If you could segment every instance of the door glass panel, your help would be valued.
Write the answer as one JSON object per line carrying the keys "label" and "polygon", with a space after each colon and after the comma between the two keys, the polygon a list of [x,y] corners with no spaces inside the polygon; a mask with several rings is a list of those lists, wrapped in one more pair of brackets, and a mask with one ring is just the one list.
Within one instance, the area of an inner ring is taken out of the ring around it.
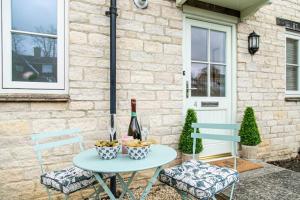
{"label": "door glass panel", "polygon": [[211,30],[210,33],[210,58],[211,62],[220,63],[225,63],[226,61],[225,51],[226,47],[226,33],[224,32],[215,31]]}
{"label": "door glass panel", "polygon": [[207,64],[197,63],[192,63],[191,76],[191,96],[207,96],[208,94],[207,87]]}
{"label": "door glass panel", "polygon": [[13,33],[12,36],[12,81],[38,82],[57,82],[57,40],[52,38],[19,34]]}
{"label": "door glass panel", "polygon": [[212,64],[210,70],[210,83],[211,91],[210,89],[211,96],[216,97],[224,97],[225,95],[225,83],[226,67],[223,65],[216,65]]}
{"label": "door glass panel", "polygon": [[191,32],[191,54],[192,60],[201,61],[207,61],[208,59],[208,50],[207,52],[208,46],[208,30],[206,29],[196,27],[192,27]]}
{"label": "door glass panel", "polygon": [[57,0],[12,0],[12,29],[14,30],[34,32],[52,34],[57,34]]}
{"label": "door glass panel", "polygon": [[298,66],[291,66],[287,65],[286,72],[286,84],[287,90],[296,91],[298,90]]}

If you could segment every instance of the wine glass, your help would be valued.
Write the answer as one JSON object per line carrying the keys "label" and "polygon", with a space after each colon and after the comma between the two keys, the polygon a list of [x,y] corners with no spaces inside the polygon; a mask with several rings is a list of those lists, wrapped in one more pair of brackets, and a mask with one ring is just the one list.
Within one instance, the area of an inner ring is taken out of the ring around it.
{"label": "wine glass", "polygon": [[150,123],[149,118],[145,117],[140,117],[140,119],[141,127],[140,125],[141,130],[142,140],[145,141],[147,140],[150,130]]}
{"label": "wine glass", "polygon": [[111,141],[116,139],[116,114],[109,114],[108,125],[107,123],[108,127],[108,131],[110,136],[110,139]]}

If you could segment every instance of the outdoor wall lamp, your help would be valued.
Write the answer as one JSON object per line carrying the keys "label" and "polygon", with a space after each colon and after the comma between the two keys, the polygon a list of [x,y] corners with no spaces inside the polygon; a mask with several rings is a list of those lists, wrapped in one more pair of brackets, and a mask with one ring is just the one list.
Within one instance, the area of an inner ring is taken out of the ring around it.
{"label": "outdoor wall lamp", "polygon": [[134,0],[134,2],[137,7],[138,8],[143,9],[147,8],[148,4],[148,0]]}
{"label": "outdoor wall lamp", "polygon": [[253,32],[249,34],[248,39],[248,50],[251,55],[254,55],[259,49],[259,45],[260,39],[259,41],[260,36],[253,31]]}

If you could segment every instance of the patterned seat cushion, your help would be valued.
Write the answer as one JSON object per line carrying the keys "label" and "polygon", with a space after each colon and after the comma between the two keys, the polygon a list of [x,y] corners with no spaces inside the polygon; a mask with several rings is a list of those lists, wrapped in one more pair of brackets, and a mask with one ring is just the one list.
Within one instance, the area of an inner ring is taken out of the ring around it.
{"label": "patterned seat cushion", "polygon": [[41,183],[46,186],[53,189],[63,192],[64,194],[68,194],[74,192],[78,190],[86,187],[94,183],[96,180],[92,173],[73,166],[72,166],[59,171],[54,171],[46,173],[44,173],[41,177]]}
{"label": "patterned seat cushion", "polygon": [[226,188],[239,180],[239,175],[237,171],[232,169],[210,165],[206,163],[199,161],[192,160],[185,162],[180,165],[170,168],[162,170],[159,177],[160,181],[179,190],[184,191],[190,194],[199,199],[207,200]]}

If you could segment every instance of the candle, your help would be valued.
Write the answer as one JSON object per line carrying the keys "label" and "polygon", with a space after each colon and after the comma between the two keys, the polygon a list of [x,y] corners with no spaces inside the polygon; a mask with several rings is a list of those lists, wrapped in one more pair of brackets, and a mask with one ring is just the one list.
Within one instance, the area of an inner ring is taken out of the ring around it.
{"label": "candle", "polygon": [[127,154],[128,153],[127,150],[126,145],[125,147],[126,142],[131,141],[129,140],[133,140],[133,137],[131,136],[123,136],[122,139],[122,154]]}

